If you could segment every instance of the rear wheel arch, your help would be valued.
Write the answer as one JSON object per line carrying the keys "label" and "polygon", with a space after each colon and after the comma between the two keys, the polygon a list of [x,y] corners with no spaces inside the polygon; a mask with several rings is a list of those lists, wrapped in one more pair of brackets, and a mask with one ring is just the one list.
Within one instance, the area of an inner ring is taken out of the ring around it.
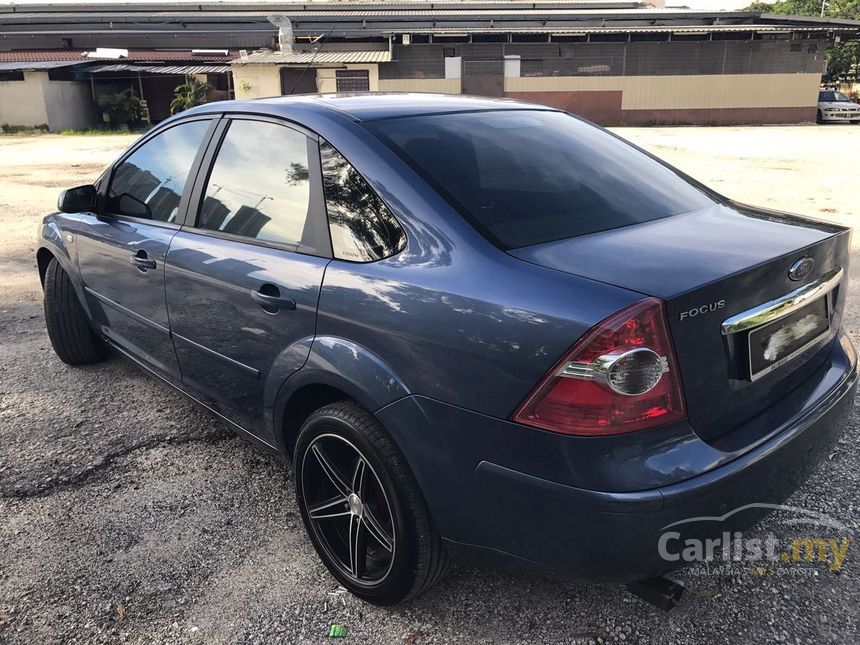
{"label": "rear wheel arch", "polygon": [[327,405],[340,401],[348,401],[357,402],[344,391],[336,387],[321,383],[311,383],[300,387],[289,395],[282,404],[283,408],[278,417],[280,421],[280,428],[276,429],[282,451],[292,459],[299,432],[306,419],[317,410]]}
{"label": "rear wheel arch", "polygon": [[279,450],[286,456],[292,457],[297,435],[303,421],[318,408],[342,400],[352,400],[371,414],[388,404],[411,393],[390,367],[370,351],[352,342],[342,338],[324,336],[315,338],[305,366],[288,378],[280,388],[271,409],[274,434]]}

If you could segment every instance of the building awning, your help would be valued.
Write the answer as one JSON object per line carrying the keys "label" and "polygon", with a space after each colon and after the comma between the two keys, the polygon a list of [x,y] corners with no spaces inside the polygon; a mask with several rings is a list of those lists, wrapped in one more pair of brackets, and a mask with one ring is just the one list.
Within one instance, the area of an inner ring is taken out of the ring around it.
{"label": "building awning", "polygon": [[391,54],[388,50],[341,51],[294,52],[290,53],[262,50],[250,54],[245,57],[241,57],[232,61],[232,65],[255,64],[305,64],[360,63],[380,63],[392,61]]}
{"label": "building awning", "polygon": [[544,34],[567,35],[657,33],[703,34],[729,32],[790,33],[795,31],[812,32],[828,32],[834,30],[829,27],[796,27],[789,25],[773,25],[751,24],[749,25],[705,25],[689,26],[653,25],[608,27],[604,26],[562,27],[499,27],[495,28],[477,27],[443,28],[412,28],[384,31],[384,35],[411,34],[431,34],[435,36],[463,36],[473,34]]}
{"label": "building awning", "polygon": [[186,65],[164,66],[150,66],[127,64],[118,64],[97,65],[86,70],[91,73],[110,72],[123,72],[127,71],[145,73],[149,73],[171,75],[187,75],[229,73],[230,67],[226,65]]}
{"label": "building awning", "polygon": [[76,66],[89,62],[87,61],[35,61],[33,62],[0,62],[0,71],[31,71],[48,70],[58,68]]}
{"label": "building awning", "polygon": [[180,64],[192,61],[203,64],[226,64],[238,55],[236,51],[219,49],[147,50],[127,50],[127,56],[119,58],[101,58],[94,53],[83,50],[46,50],[26,50],[0,51],[0,62],[57,62],[61,61],[80,62],[101,62],[105,63],[111,60],[120,60],[126,62],[142,64],[150,64],[164,62],[172,62],[176,64]]}

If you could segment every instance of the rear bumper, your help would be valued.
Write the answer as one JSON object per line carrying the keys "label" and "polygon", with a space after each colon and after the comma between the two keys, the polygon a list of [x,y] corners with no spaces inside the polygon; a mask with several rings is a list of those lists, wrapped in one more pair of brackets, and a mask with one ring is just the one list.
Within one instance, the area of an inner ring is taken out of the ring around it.
{"label": "rear bumper", "polygon": [[[845,337],[833,347],[833,355],[814,401],[770,438],[724,464],[671,484],[640,490],[613,492],[590,489],[572,483],[578,466],[569,459],[571,475],[566,483],[546,477],[510,464],[525,463],[514,454],[488,444],[487,418],[419,397],[409,397],[377,413],[398,440],[413,468],[439,528],[454,552],[473,564],[513,564],[558,575],[608,582],[627,582],[662,573],[679,565],[660,558],[657,544],[666,525],[692,517],[719,516],[751,503],[779,504],[798,488],[840,437],[847,423],[857,386],[857,360]],[[760,520],[767,511],[752,509],[733,514],[723,522],[699,522],[684,526],[682,539],[716,537],[727,531],[745,530]],[[697,442],[679,440],[673,450],[653,452],[652,471],[688,473],[692,463],[700,463],[705,450]],[[634,458],[632,445],[625,460],[625,445],[611,444],[609,469],[641,468],[642,461]],[[494,420],[503,426],[495,435],[501,442],[514,424]],[[481,458],[478,446],[468,439],[474,436],[494,458]],[[506,463],[497,457],[507,455]]]}

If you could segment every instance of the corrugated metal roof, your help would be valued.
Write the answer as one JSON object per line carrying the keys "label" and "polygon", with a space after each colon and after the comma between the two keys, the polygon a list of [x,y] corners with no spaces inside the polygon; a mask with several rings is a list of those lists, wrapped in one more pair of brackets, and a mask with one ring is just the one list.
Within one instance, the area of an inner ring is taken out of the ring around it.
{"label": "corrugated metal roof", "polygon": [[442,36],[495,33],[499,34],[514,33],[560,34],[570,35],[592,33],[642,33],[661,32],[684,33],[739,32],[788,33],[795,31],[813,32],[833,30],[829,27],[805,27],[799,28],[788,25],[762,25],[711,25],[689,26],[640,26],[618,27],[516,27],[471,27],[425,28],[386,30],[382,33],[392,35],[405,33],[430,34]]}
{"label": "corrugated metal roof", "polygon": [[25,71],[46,70],[64,67],[69,67],[79,65],[88,61],[37,61],[35,62],[0,62],[0,71]]}
{"label": "corrugated metal roof", "polygon": [[[227,62],[239,54],[231,51],[228,55],[206,54],[193,54],[191,50],[169,50],[165,51],[147,50],[128,50],[128,58],[123,60],[143,62],[176,61],[182,61],[191,60],[203,62]],[[88,50],[17,50],[19,51],[0,52],[0,62],[72,61],[100,60],[94,56],[86,57]]]}
{"label": "corrugated metal roof", "polygon": [[108,65],[100,65],[91,68],[86,71],[93,73],[132,71],[136,72],[175,75],[196,74],[205,74],[226,73],[230,71],[230,67],[226,65],[200,65],[196,66],[192,65],[168,66],[147,66],[127,64],[112,64]]}
{"label": "corrugated metal roof", "polygon": [[256,64],[260,63],[289,64],[306,64],[351,63],[379,63],[391,61],[391,53],[387,50],[349,51],[328,51],[284,53],[264,50],[251,53],[246,57],[235,59],[231,64]]}

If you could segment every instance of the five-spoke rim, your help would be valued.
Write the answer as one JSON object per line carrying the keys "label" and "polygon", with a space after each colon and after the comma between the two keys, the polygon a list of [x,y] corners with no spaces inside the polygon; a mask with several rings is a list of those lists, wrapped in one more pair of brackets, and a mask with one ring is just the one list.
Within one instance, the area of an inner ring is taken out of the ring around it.
{"label": "five-spoke rim", "polygon": [[371,585],[380,583],[390,572],[396,548],[396,536],[392,510],[386,493],[374,469],[358,449],[345,438],[332,434],[324,434],[315,438],[305,451],[302,462],[302,492],[305,509],[313,531],[329,557],[345,575],[358,584]]}

